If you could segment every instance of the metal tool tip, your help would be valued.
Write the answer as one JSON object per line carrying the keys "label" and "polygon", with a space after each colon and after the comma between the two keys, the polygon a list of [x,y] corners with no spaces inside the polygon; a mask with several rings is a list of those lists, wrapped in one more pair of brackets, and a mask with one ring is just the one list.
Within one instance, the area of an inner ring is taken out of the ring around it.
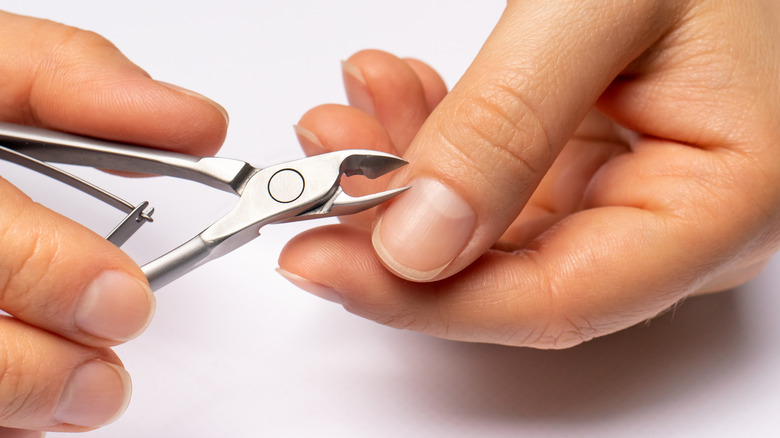
{"label": "metal tool tip", "polygon": [[342,170],[344,174],[348,176],[355,175],[362,175],[368,178],[373,179],[384,175],[406,165],[406,161],[394,155],[382,152],[366,150],[353,150],[342,160]]}

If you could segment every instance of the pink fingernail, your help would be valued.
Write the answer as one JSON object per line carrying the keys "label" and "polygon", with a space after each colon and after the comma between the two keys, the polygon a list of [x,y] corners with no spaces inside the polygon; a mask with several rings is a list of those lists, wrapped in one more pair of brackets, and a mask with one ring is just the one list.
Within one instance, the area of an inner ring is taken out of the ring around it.
{"label": "pink fingernail", "polygon": [[289,272],[281,268],[277,268],[276,272],[293,284],[299,288],[316,296],[338,304],[343,304],[341,295],[334,289],[312,281],[301,276]]}
{"label": "pink fingernail", "polygon": [[373,96],[368,87],[365,78],[360,70],[355,66],[347,61],[342,61],[342,75],[348,100],[350,105],[372,116],[375,116],[375,105]]}
{"label": "pink fingernail", "polygon": [[92,281],[83,292],[74,314],[74,324],[81,330],[94,336],[115,341],[124,341],[135,338],[149,325],[155,309],[155,299],[149,287],[138,279],[120,271],[105,271]]}
{"label": "pink fingernail", "polygon": [[131,384],[130,377],[124,369],[116,365],[96,359],[85,363],[75,370],[66,384],[54,414],[54,418],[61,423],[87,427],[98,427],[111,423],[121,415],[127,407],[131,394]]}
{"label": "pink fingernail", "polygon": [[449,187],[433,179],[422,178],[411,182],[411,188],[388,207],[375,226],[372,241],[377,253],[387,266],[401,276],[414,281],[428,281],[433,279],[446,268],[459,253],[471,237],[476,221],[476,216],[471,206]]}
{"label": "pink fingernail", "polygon": [[292,125],[299,142],[307,154],[317,154],[326,152],[326,149],[318,137],[311,131],[298,125]]}

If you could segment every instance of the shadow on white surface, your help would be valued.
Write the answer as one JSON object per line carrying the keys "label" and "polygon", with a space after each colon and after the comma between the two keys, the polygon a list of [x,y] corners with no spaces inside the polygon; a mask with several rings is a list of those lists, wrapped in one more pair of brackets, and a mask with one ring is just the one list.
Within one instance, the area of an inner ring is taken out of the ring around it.
{"label": "shadow on white surface", "polygon": [[[674,311],[653,320],[649,323],[566,350],[558,351],[544,351],[487,345],[430,342],[448,358],[449,367],[448,373],[438,375],[432,383],[418,382],[431,388],[422,394],[421,404],[437,404],[454,415],[487,418],[517,423],[565,421],[581,423],[609,421],[634,411],[644,411],[656,404],[667,404],[681,397],[683,393],[696,393],[711,386],[721,378],[735,374],[738,368],[747,366],[750,358],[745,356],[747,338],[742,328],[738,296],[733,292],[692,299]],[[432,375],[425,373],[417,376],[427,380]],[[460,388],[453,394],[453,386]]]}

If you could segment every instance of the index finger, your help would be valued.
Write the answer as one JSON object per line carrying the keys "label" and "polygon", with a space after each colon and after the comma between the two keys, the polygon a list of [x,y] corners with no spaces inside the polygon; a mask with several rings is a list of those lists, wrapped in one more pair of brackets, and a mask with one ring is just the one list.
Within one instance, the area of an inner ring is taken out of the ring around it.
{"label": "index finger", "polygon": [[97,34],[49,21],[16,15],[0,11],[0,75],[5,79],[0,91],[0,120],[13,123],[34,125],[77,134],[201,155],[214,154],[226,136],[227,116],[225,110],[211,100],[182,88],[154,80],[143,70],[131,62],[112,44]]}

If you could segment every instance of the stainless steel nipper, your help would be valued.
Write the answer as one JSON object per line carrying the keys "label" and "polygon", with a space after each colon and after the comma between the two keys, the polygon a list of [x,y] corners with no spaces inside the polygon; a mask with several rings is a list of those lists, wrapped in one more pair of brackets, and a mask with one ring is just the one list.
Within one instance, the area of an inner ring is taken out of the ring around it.
{"label": "stainless steel nipper", "polygon": [[112,142],[19,125],[0,123],[0,158],[19,164],[64,182],[128,213],[126,218],[106,237],[120,247],[143,223],[151,221],[153,211],[146,202],[134,205],[76,176],[49,164],[50,162],[88,166],[103,169],[169,176],[187,179],[238,195],[238,201],[231,211],[193,238],[142,267],[153,289],[158,289],[201,265],[224,255],[254,239],[263,225],[356,213],[385,202],[406,189],[402,188],[359,197],[348,196],[340,187],[340,176],[363,175],[371,180],[407,164],[401,159],[389,154],[368,150],[348,150],[329,153],[259,169],[243,161],[220,157],[201,157]]}

